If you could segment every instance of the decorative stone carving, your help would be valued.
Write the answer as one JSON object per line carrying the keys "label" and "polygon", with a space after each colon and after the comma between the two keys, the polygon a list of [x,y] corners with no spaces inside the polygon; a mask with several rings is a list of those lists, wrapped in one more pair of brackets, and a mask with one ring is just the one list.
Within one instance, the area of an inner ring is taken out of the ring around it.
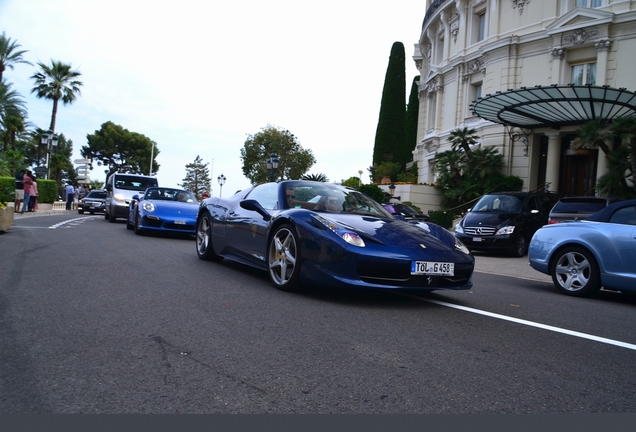
{"label": "decorative stone carving", "polygon": [[550,49],[550,52],[553,57],[557,57],[561,59],[563,59],[565,55],[565,49],[562,47],[554,47]]}
{"label": "decorative stone carving", "polygon": [[605,51],[605,50],[609,51],[612,45],[613,40],[607,39],[601,39],[595,43],[595,45],[598,51]]}
{"label": "decorative stone carving", "polygon": [[579,45],[584,43],[588,40],[597,36],[599,31],[596,29],[592,30],[578,29],[573,33],[569,34],[562,37],[562,44],[570,44]]}
{"label": "decorative stone carving", "polygon": [[530,0],[512,0],[512,7],[515,8],[519,8],[519,11],[521,15],[523,12],[524,6],[530,2]]}
{"label": "decorative stone carving", "polygon": [[456,43],[458,35],[459,29],[459,14],[456,13],[455,12],[449,22],[450,28],[450,34],[453,40],[453,43]]}
{"label": "decorative stone carving", "polygon": [[476,59],[466,64],[466,73],[462,77],[462,81],[464,82],[468,81],[469,77],[474,74],[481,71],[485,76],[486,72],[486,69],[484,65],[486,63],[481,59]]}

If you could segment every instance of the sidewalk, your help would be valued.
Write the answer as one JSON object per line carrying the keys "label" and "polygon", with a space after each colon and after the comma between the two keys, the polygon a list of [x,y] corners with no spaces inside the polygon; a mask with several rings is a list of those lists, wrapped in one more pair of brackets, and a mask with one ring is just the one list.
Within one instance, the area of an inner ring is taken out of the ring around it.
{"label": "sidewalk", "polygon": [[[77,210],[71,210],[67,211],[65,208],[66,202],[59,201],[51,204],[38,203],[38,210],[34,212],[14,213],[14,220],[17,220],[23,218],[38,216],[47,216],[59,214],[70,213]],[[14,208],[14,203],[9,202],[11,203],[7,203],[7,207]]]}

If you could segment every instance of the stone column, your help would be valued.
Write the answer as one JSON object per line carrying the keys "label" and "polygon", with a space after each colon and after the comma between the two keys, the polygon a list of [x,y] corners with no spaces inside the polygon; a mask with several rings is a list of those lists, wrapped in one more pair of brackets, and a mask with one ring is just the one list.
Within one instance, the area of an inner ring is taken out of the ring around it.
{"label": "stone column", "polygon": [[561,154],[561,142],[559,132],[545,133],[548,138],[548,146],[546,168],[546,183],[548,183],[548,190],[552,192],[558,192],[559,184],[559,173]]}

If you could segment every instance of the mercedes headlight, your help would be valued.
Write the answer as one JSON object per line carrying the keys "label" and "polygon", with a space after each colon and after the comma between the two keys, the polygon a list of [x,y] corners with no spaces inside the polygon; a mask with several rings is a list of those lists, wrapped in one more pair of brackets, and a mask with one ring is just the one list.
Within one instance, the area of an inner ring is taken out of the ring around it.
{"label": "mercedes headlight", "polygon": [[495,235],[507,235],[512,234],[515,228],[514,226],[507,226],[498,230]]}

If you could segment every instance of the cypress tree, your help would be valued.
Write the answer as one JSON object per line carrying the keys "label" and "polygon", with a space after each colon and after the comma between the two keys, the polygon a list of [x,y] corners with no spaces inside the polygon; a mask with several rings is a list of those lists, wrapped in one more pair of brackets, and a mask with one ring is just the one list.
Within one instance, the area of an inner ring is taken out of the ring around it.
{"label": "cypress tree", "polygon": [[409,98],[406,114],[406,124],[404,156],[405,163],[412,161],[412,153],[417,143],[417,131],[419,107],[418,84],[420,79],[420,75],[414,77]]}
{"label": "cypress tree", "polygon": [[376,132],[373,156],[373,164],[380,164],[384,159],[384,155],[390,154],[394,155],[394,161],[399,162],[403,169],[405,161],[397,159],[398,155],[405,144],[405,121],[406,115],[405,92],[405,54],[404,45],[400,42],[395,42],[392,47],[384,82],[378,123]]}

